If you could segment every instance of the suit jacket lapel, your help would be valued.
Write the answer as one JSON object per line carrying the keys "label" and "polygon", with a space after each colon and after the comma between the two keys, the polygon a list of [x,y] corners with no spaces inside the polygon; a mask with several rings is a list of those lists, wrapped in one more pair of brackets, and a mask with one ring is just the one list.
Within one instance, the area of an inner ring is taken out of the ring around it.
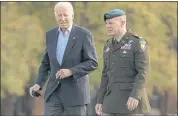
{"label": "suit jacket lapel", "polygon": [[70,52],[74,45],[76,40],[76,38],[75,34],[76,36],[75,31],[75,25],[73,25],[71,31],[70,35],[69,36],[68,43],[67,41],[67,46],[66,46],[63,58],[61,66],[63,65],[67,58]]}
{"label": "suit jacket lapel", "polygon": [[57,51],[57,45],[59,33],[58,28],[60,27],[57,27],[55,31],[55,32],[54,36],[55,34],[54,39],[54,45],[53,43],[54,47],[53,45],[54,56],[56,60],[55,60],[57,65],[60,67],[60,65],[57,59],[57,53],[56,55]]}

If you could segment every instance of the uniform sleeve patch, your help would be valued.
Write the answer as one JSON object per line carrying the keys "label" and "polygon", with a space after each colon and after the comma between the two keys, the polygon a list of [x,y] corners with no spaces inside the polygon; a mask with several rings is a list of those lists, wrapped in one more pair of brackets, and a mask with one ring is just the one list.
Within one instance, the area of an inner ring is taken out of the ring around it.
{"label": "uniform sleeve patch", "polygon": [[145,52],[146,45],[146,41],[140,41],[140,46],[143,52],[144,50]]}

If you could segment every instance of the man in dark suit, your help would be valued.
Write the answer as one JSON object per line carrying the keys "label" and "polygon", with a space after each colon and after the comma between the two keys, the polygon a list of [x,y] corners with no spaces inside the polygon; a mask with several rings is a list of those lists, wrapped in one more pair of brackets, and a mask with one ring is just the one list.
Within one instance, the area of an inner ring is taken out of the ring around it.
{"label": "man in dark suit", "polygon": [[43,115],[59,115],[57,116],[66,115],[78,115],[76,116],[82,115],[82,116],[86,115],[86,106],[90,101],[89,79],[88,74],[96,69],[98,65],[97,60],[96,50],[95,48],[94,41],[92,38],[92,33],[88,30],[74,24],[73,23],[74,14],[72,5],[68,2],[60,2],[55,5],[54,12],[59,27],[54,28],[50,30],[46,34],[46,48],[45,53],[40,66],[37,80],[35,85],[30,88],[30,93],[33,97],[32,92],[35,91],[37,92],[42,89],[45,83],[48,78],[48,73],[50,70],[50,77],[47,86],[44,98],[45,101],[44,106],[44,111]]}
{"label": "man in dark suit", "polygon": [[147,95],[145,89],[145,84],[148,77],[149,65],[149,59],[148,46],[146,40],[138,36],[134,35],[131,31],[126,29],[126,15],[124,11],[118,9],[114,9],[104,14],[104,19],[106,26],[108,30],[108,35],[113,38],[107,41],[104,47],[104,65],[98,98],[97,100],[96,111],[98,115],[109,116],[129,116],[137,114],[141,115],[146,112],[150,111],[150,106]]}

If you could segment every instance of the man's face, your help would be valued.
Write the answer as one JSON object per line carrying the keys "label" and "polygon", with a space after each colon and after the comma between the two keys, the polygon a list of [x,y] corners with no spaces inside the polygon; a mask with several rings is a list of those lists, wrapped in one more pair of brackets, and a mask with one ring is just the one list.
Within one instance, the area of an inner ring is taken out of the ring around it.
{"label": "man's face", "polygon": [[108,33],[108,35],[112,37],[117,36],[119,35],[122,28],[119,20],[116,20],[116,18],[111,18],[113,19],[107,19],[105,22]]}
{"label": "man's face", "polygon": [[72,23],[73,21],[73,16],[74,18],[73,13],[69,8],[59,7],[57,9],[56,7],[55,16],[56,20],[58,25],[59,25],[59,27],[65,30],[67,30]]}

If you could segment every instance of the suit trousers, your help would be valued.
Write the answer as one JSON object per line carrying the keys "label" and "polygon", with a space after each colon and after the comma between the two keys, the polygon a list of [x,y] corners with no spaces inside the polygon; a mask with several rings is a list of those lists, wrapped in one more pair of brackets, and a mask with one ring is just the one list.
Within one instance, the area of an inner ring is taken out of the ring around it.
{"label": "suit trousers", "polygon": [[143,114],[133,114],[119,113],[105,113],[103,111],[101,116],[143,116]]}
{"label": "suit trousers", "polygon": [[86,116],[86,105],[70,106],[65,106],[60,98],[59,93],[56,91],[59,91],[60,87],[58,87],[51,95],[48,99],[44,104],[44,109],[43,116]]}

